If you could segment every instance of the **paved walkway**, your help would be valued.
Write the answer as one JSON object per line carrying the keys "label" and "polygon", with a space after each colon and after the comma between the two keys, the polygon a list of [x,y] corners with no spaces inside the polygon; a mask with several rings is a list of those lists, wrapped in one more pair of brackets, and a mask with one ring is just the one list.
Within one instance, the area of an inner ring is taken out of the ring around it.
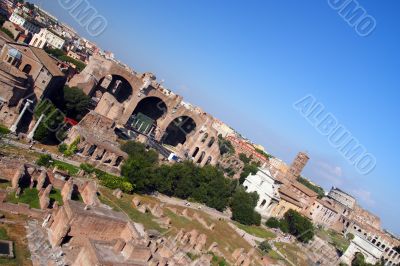
{"label": "paved walkway", "polygon": [[64,260],[65,258],[63,252],[60,247],[52,248],[48,240],[47,230],[42,227],[37,220],[29,220],[26,227],[27,233],[28,245],[31,255],[31,259],[36,265],[45,266],[51,265],[60,266],[66,265]]}
{"label": "paved walkway", "polygon": [[31,148],[31,145],[22,143],[11,139],[3,139],[2,141],[6,144],[16,146],[16,147],[28,150],[34,151],[40,154],[45,154],[53,156],[51,157],[53,158],[66,163],[79,167],[81,163],[79,162],[74,161],[64,157],[57,154],[52,153],[46,150],[35,147],[34,144]]}
{"label": "paved walkway", "polygon": [[190,202],[190,206],[185,204],[189,202],[188,201],[172,197],[169,197],[161,194],[157,194],[156,198],[160,200],[161,202],[166,203],[171,205],[175,205],[184,207],[188,209],[198,210],[208,214],[213,218],[216,219],[231,220],[230,216],[224,213],[220,212],[215,209],[211,208],[199,203],[194,203]]}

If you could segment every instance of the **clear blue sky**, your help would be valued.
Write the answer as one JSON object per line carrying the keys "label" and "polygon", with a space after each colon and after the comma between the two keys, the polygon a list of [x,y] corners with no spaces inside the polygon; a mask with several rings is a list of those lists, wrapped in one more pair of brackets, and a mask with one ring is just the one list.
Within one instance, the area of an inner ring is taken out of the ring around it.
{"label": "clear blue sky", "polygon": [[[400,235],[400,209],[398,199],[400,159],[398,155],[399,143],[400,49],[400,22],[398,14],[400,2],[394,1],[359,0],[359,3],[377,20],[377,28],[369,37],[361,37],[324,1],[300,1],[296,0],[276,1],[227,1],[184,1],[180,0],[158,1],[123,1],[89,0],[108,20],[109,25],[106,31],[98,37],[91,39],[104,49],[113,51],[117,57],[140,72],[150,71],[156,74],[159,80],[164,79],[166,87],[184,96],[186,100],[201,107],[254,141],[264,145],[268,151],[290,163],[298,151],[307,150],[311,158],[304,174],[327,189],[332,185],[336,185],[357,197],[363,206],[382,217],[384,227]],[[367,176],[360,176],[323,137],[292,108],[292,103],[307,94],[312,94],[327,107],[377,159],[377,168]],[[61,20],[72,26],[84,36],[89,37],[83,28],[78,25],[68,13],[60,7],[57,0],[34,0]]]}

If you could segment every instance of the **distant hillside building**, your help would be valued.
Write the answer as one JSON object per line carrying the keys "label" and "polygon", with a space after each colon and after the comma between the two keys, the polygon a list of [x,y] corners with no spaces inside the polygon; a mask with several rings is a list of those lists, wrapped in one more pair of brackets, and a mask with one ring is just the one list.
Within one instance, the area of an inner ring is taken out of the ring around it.
{"label": "distant hillside building", "polygon": [[63,38],[51,31],[45,28],[42,28],[39,33],[35,34],[29,44],[32,46],[43,49],[46,45],[51,46],[49,47],[57,49],[61,49],[64,47],[65,41]]}
{"label": "distant hillside building", "polygon": [[234,134],[234,130],[230,127],[221,121],[219,120],[215,120],[212,126],[213,126],[214,130],[215,128],[220,136],[221,134],[223,138],[227,137],[228,135],[232,135]]}
{"label": "distant hillside building", "polygon": [[247,157],[251,157],[255,160],[260,162],[261,164],[268,163],[269,160],[263,155],[258,152],[257,151],[252,144],[249,143],[232,135],[231,135],[226,138],[226,139],[230,141],[234,147],[235,149],[236,154],[238,154],[238,155],[242,153],[246,155]]}
{"label": "distant hillside building", "polygon": [[328,194],[328,198],[330,198],[341,204],[350,209],[353,210],[356,204],[356,199],[350,195],[343,191],[338,188],[332,187],[332,188]]}
{"label": "distant hillside building", "polygon": [[9,19],[11,22],[20,26],[24,29],[28,31],[29,33],[34,34],[39,33],[40,29],[41,29],[41,25],[40,25],[36,22],[30,19],[24,17],[20,15],[16,12],[14,12],[10,17]]}

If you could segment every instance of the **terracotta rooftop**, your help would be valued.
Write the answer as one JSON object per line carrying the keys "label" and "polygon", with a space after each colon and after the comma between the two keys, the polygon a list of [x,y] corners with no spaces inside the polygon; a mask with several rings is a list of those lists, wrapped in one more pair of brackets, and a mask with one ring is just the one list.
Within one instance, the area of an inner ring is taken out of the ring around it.
{"label": "terracotta rooftop", "polygon": [[294,182],[290,184],[310,197],[317,197],[318,195],[318,194],[304,185],[300,183],[297,181]]}
{"label": "terracotta rooftop", "polygon": [[303,208],[303,207],[302,203],[297,200],[298,196],[293,192],[287,188],[283,187],[282,186],[279,190],[280,194],[280,198],[301,208]]}
{"label": "terracotta rooftop", "polygon": [[32,51],[38,58],[53,76],[64,76],[64,75],[60,70],[53,59],[42,49],[34,47],[30,47],[30,48]]}
{"label": "terracotta rooftop", "polygon": [[336,212],[337,214],[338,212],[339,211],[335,208],[334,204],[333,204],[327,200],[325,200],[317,199],[316,201],[325,207],[331,210]]}

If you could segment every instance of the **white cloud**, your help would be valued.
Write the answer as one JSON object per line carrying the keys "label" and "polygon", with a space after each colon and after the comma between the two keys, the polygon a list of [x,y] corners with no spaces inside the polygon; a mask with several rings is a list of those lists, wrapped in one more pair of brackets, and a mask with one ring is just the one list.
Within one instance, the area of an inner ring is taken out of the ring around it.
{"label": "white cloud", "polygon": [[371,207],[375,205],[376,202],[375,201],[372,196],[372,194],[371,192],[364,189],[354,189],[353,188],[352,193],[357,199],[361,201],[367,205]]}
{"label": "white cloud", "polygon": [[311,167],[312,177],[321,181],[322,185],[325,185],[326,187],[333,186],[339,186],[343,184],[344,183],[343,172],[342,168],[340,166],[332,165],[326,162],[322,161],[318,161],[313,165]]}

